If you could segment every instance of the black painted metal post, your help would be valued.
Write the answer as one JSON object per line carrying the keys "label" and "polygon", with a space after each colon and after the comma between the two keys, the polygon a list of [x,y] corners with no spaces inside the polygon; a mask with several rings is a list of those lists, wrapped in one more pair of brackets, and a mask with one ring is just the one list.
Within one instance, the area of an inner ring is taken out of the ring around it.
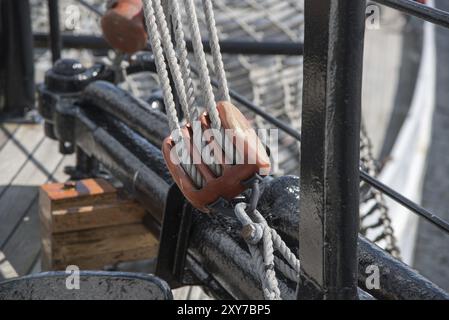
{"label": "black painted metal post", "polygon": [[35,107],[34,67],[33,62],[33,53],[32,32],[30,10],[30,5],[28,1],[0,1],[0,91],[0,119],[14,119],[23,118],[29,110]]}
{"label": "black painted metal post", "polygon": [[[341,0],[305,0],[304,86],[302,120],[301,167],[301,197],[300,210],[301,214],[299,238],[300,254],[303,271],[311,277],[322,294],[322,299],[357,299],[357,244],[359,213],[359,159],[360,119],[365,1]],[[298,299],[302,294],[298,289]]]}
{"label": "black painted metal post", "polygon": [[54,63],[61,58],[62,42],[60,27],[59,18],[59,11],[58,0],[48,0],[49,19],[50,29],[50,44],[52,56],[52,62]]}

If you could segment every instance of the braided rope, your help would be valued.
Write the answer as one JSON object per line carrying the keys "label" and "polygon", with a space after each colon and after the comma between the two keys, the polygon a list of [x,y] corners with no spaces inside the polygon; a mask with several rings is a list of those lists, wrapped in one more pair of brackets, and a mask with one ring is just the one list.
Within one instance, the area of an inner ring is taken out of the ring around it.
{"label": "braided rope", "polygon": [[202,89],[204,103],[209,115],[213,129],[220,130],[221,128],[221,121],[219,117],[211,84],[210,76],[202,43],[200,31],[196,12],[195,5],[193,0],[184,0],[186,10],[186,14],[191,34],[194,55],[199,71],[200,84]]}
{"label": "braided rope", "polygon": [[144,15],[150,42],[152,47],[154,58],[162,89],[166,108],[169,127],[175,143],[178,156],[181,160],[181,164],[185,170],[194,181],[194,182],[198,187],[202,187],[203,183],[203,180],[201,176],[197,171],[196,166],[192,164],[185,154],[182,150],[186,150],[186,143],[183,138],[180,127],[172,90],[163,52],[163,50],[160,37],[161,37],[160,33],[158,29],[152,0],[143,0]]}
{"label": "braided rope", "polygon": [[299,277],[298,273],[294,270],[286,263],[281,259],[275,256],[274,258],[275,264],[277,267],[277,268],[285,277],[294,282],[297,282]]}
{"label": "braided rope", "polygon": [[188,52],[186,46],[185,37],[183,29],[182,20],[178,0],[170,0],[170,12],[174,31],[176,51],[178,57],[185,86],[185,90],[187,94],[187,98],[190,111],[189,115],[188,122],[198,119],[199,115],[199,111],[196,105],[196,101],[195,97],[194,86],[191,76],[191,72],[190,65],[188,57]]}
{"label": "braided rope", "polygon": [[206,20],[206,24],[208,29],[209,39],[213,61],[214,66],[215,74],[217,78],[218,86],[218,99],[222,101],[230,101],[231,99],[229,93],[228,85],[222,58],[219,42],[218,34],[214,14],[213,5],[211,0],[202,0]]}
{"label": "braided rope", "polygon": [[153,0],[154,9],[156,21],[159,29],[160,37],[162,41],[162,46],[165,53],[166,59],[168,63],[169,69],[172,75],[173,82],[175,86],[179,99],[182,109],[188,120],[190,123],[190,112],[187,100],[184,81],[180,68],[177,57],[175,52],[174,47],[164,11],[161,4],[160,0]]}
{"label": "braided rope", "polygon": [[[247,203],[241,202],[235,206],[235,215],[243,226],[253,226],[253,233],[244,237],[247,243],[258,275],[261,282],[265,298],[268,299],[281,299],[281,295],[274,265],[287,278],[295,282],[298,281],[300,270],[300,262],[287,246],[274,229],[270,227],[264,217],[255,209],[253,213],[253,219],[246,213]],[[275,250],[279,251],[286,262],[274,255]],[[261,235],[259,229],[263,229]]]}
{"label": "braided rope", "polygon": [[[191,73],[187,49],[182,24],[182,20],[179,5],[176,0],[170,0],[170,13],[174,28],[174,32],[176,47],[176,53],[177,53],[185,88],[185,92],[187,92],[187,98],[186,96],[189,111],[188,122],[191,123],[199,118],[199,111],[195,103],[195,96],[193,82],[190,75]],[[210,156],[210,146],[206,146],[204,139],[194,139],[193,141],[195,146],[200,150],[206,149],[209,152],[201,153],[201,157],[209,164],[208,167],[218,176],[222,174],[222,169],[220,165],[216,163],[214,156]]]}

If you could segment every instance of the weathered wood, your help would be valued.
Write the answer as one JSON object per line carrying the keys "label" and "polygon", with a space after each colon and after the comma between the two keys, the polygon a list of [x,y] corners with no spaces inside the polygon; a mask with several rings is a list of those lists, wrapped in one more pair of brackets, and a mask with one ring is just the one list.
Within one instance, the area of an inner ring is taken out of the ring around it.
{"label": "weathered wood", "polygon": [[72,231],[76,231],[108,226],[118,225],[132,223],[137,223],[141,222],[145,214],[145,210],[135,201],[122,199],[118,199],[110,203],[91,206],[74,207],[62,210],[53,211],[51,221],[51,225],[48,225],[49,230],[53,233],[58,233]]}
{"label": "weathered wood", "polygon": [[19,127],[19,128],[12,137],[8,137],[8,139],[1,150],[0,155],[0,195],[4,193],[7,188],[22,169],[27,161],[28,161],[31,154],[33,154],[43,141],[44,135],[42,128],[40,126],[32,125],[24,125]]}
{"label": "weathered wood", "polygon": [[58,144],[46,138],[18,174],[7,187],[0,199],[0,247],[4,246],[6,240],[10,234],[16,227],[22,218],[24,214],[29,208],[38,195],[38,186],[48,181],[49,177],[61,161],[62,157],[58,152]]}
{"label": "weathered wood", "polygon": [[39,228],[38,205],[37,199],[36,197],[32,205],[28,210],[10,239],[3,248],[3,252],[8,259],[10,263],[14,268],[19,276],[26,275],[32,268],[37,256],[39,255],[40,247],[40,233]]}
{"label": "weathered wood", "polygon": [[88,179],[69,184],[56,183],[43,185],[40,189],[39,206],[42,235],[42,269],[51,270],[65,269],[67,265],[76,265],[83,269],[101,269],[106,265],[127,261],[148,259],[155,256],[158,246],[158,240],[146,229],[142,223],[146,211],[134,200],[115,188],[108,182],[102,179]]}
{"label": "weathered wood", "polygon": [[14,278],[12,277],[17,277],[18,275],[16,271],[9,261],[8,261],[6,256],[5,255],[1,250],[0,253],[0,281],[7,279]]}
{"label": "weathered wood", "polygon": [[103,204],[109,201],[114,201],[117,197],[117,190],[109,183],[102,179],[87,179],[70,183],[52,183],[42,185],[40,189],[40,209],[45,212],[51,212],[68,209],[74,207],[79,207],[84,205],[88,205],[92,206],[98,204]]}
{"label": "weathered wood", "polygon": [[48,234],[43,238],[42,263],[43,270],[63,270],[69,265],[75,265],[82,269],[101,269],[106,265],[127,261],[148,259],[156,256],[158,248],[158,240],[147,230],[143,224],[130,224],[124,225],[55,234]]}
{"label": "weathered wood", "polygon": [[15,133],[18,128],[18,125],[16,124],[4,124],[0,125],[0,151],[9,139],[10,136],[14,136]]}

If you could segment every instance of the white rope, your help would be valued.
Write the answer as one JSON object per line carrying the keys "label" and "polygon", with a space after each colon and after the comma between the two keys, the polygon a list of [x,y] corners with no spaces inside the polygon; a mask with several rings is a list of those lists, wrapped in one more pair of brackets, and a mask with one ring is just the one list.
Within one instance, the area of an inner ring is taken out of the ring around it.
{"label": "white rope", "polygon": [[186,16],[189,26],[191,34],[193,50],[199,73],[200,85],[202,90],[204,103],[209,115],[213,129],[221,130],[221,121],[217,110],[208,68],[206,58],[203,47],[201,37],[197,16],[194,1],[192,0],[184,0],[186,11]]}
{"label": "white rope", "polygon": [[213,61],[214,66],[215,74],[217,78],[218,86],[218,99],[221,101],[230,101],[231,99],[229,93],[228,85],[222,58],[219,42],[218,34],[214,14],[213,5],[211,0],[202,0],[206,20],[206,24],[208,29],[209,39]]}
{"label": "white rope", "polygon": [[[281,294],[276,276],[276,272],[274,266],[287,278],[297,283],[300,272],[300,262],[287,246],[274,229],[270,227],[264,217],[256,209],[252,220],[246,212],[247,204],[242,202],[235,206],[235,212],[236,216],[242,225],[247,228],[251,228],[252,232],[245,235],[245,241],[247,242],[252,258],[254,264],[263,288],[264,295],[266,299],[281,299]],[[284,260],[274,256],[275,249],[281,254]]]}
{"label": "white rope", "polygon": [[[170,31],[167,25],[165,15],[159,1],[157,0],[156,11],[156,18],[161,29],[161,35],[163,39],[163,44],[168,56],[170,69],[177,89],[182,95],[182,101],[185,105],[184,111],[187,117],[187,121],[191,123],[198,120],[199,112],[195,104],[195,100],[192,80],[190,76],[190,69],[188,59],[188,55],[185,42],[184,33],[182,28],[181,15],[179,10],[179,6],[176,0],[170,2],[170,12],[174,26],[174,33],[180,67],[177,60],[171,37]],[[205,153],[201,152],[201,157],[205,160],[211,170],[219,177],[222,173],[222,168],[216,161],[214,157],[210,155],[210,146],[206,146],[206,142],[201,139],[193,139],[194,145],[201,151],[205,148],[208,152]],[[191,97],[187,97],[186,92],[190,92]]]}
{"label": "white rope", "polygon": [[179,99],[182,109],[189,123],[190,122],[197,119],[190,119],[191,113],[188,104],[184,81],[176,55],[171,37],[170,31],[167,22],[165,14],[161,4],[160,0],[153,0],[154,10],[156,20],[162,44],[166,59],[168,63],[169,69],[172,75],[173,82],[175,86]]}
{"label": "white rope", "polygon": [[190,65],[188,57],[188,52],[186,46],[185,38],[180,10],[178,0],[170,0],[170,10],[173,26],[175,38],[176,51],[180,65],[185,87],[185,90],[187,94],[188,104],[190,111],[190,118],[189,123],[193,120],[197,120],[199,116],[199,111],[196,105],[196,101],[195,97],[194,86],[191,76],[191,72]]}
{"label": "white rope", "polygon": [[176,146],[177,153],[180,158],[182,166],[193,180],[197,187],[203,187],[203,180],[201,176],[197,171],[196,166],[192,164],[183,151],[187,150],[185,142],[182,136],[171,86],[166,64],[161,43],[161,36],[158,29],[152,0],[143,0],[144,13],[147,29],[154,57],[157,70],[162,88],[168,121],[170,130]]}

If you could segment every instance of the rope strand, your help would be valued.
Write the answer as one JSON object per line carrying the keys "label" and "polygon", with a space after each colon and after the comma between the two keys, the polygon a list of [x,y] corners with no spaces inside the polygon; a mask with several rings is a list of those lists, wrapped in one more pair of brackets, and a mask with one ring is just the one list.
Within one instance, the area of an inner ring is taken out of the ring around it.
{"label": "rope strand", "polygon": [[181,132],[172,90],[161,43],[160,34],[158,29],[152,0],[143,0],[144,15],[150,42],[152,48],[156,66],[162,88],[166,110],[170,130],[175,143],[178,156],[184,169],[189,175],[198,188],[203,186],[203,179],[197,170],[195,165],[193,165],[183,150],[187,150],[186,145]]}
{"label": "rope strand", "polygon": [[192,42],[194,55],[199,71],[200,84],[202,89],[204,103],[209,115],[213,129],[220,130],[221,128],[221,122],[218,113],[211,83],[209,72],[203,47],[197,17],[194,1],[192,0],[184,0],[186,11],[186,15],[191,33]]}
{"label": "rope strand", "polygon": [[217,78],[218,86],[218,99],[221,101],[229,101],[231,100],[228,87],[227,80],[223,63],[222,56],[220,48],[218,34],[214,14],[213,5],[211,0],[202,0],[206,20],[206,24],[208,29],[209,39],[213,61],[214,66],[215,74]]}

